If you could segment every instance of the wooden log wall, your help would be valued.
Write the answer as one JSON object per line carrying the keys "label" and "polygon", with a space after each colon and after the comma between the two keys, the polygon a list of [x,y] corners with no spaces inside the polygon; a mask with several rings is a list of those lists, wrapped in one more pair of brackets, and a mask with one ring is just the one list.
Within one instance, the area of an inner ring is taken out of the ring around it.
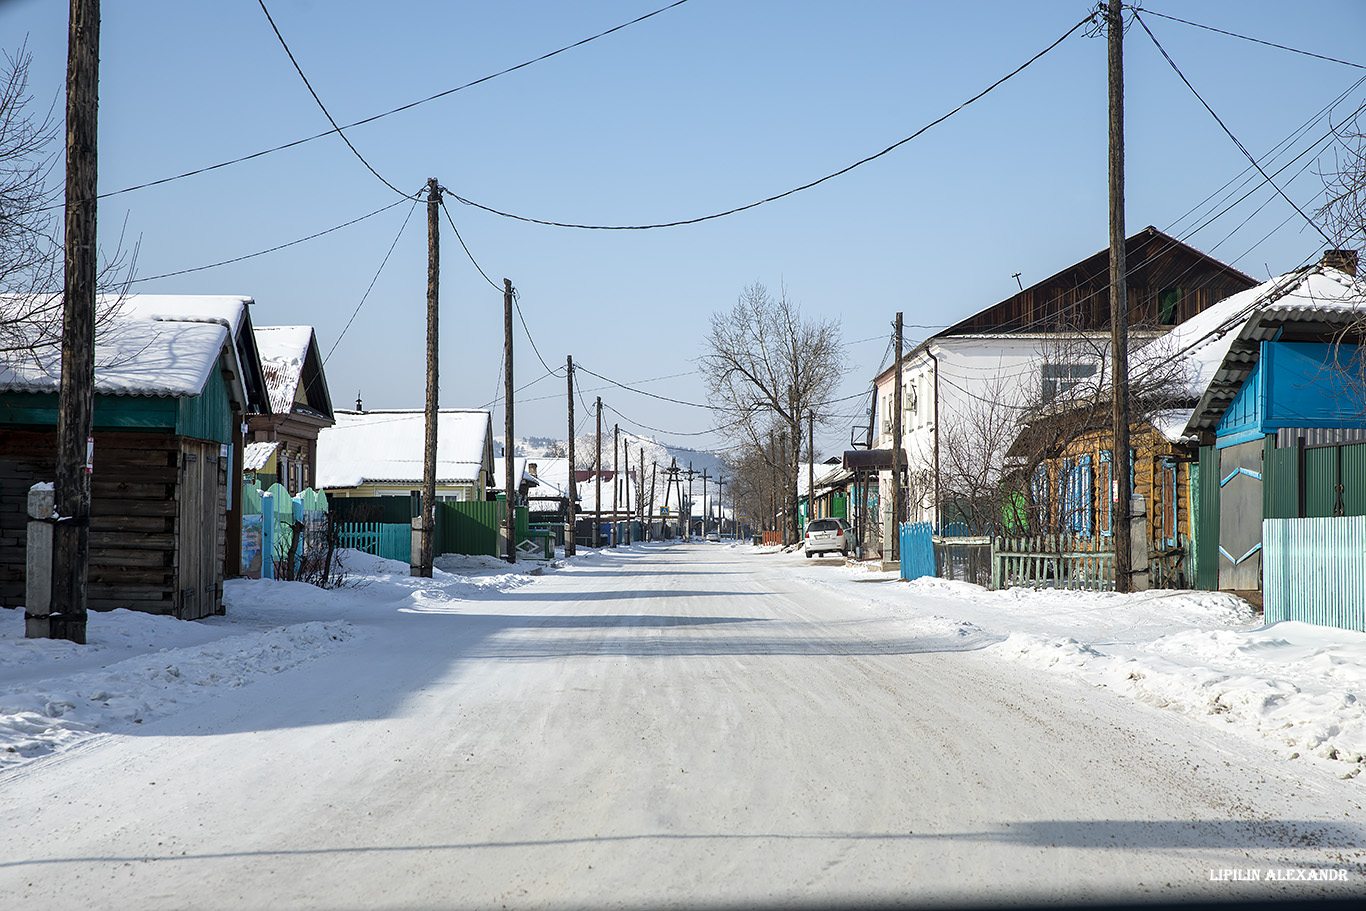
{"label": "wooden log wall", "polygon": [[[167,432],[96,432],[91,515],[89,608],[95,610],[132,609],[190,619],[222,611],[222,556],[226,535],[225,473],[218,445],[181,439]],[[27,526],[27,493],[32,484],[53,479],[56,433],[7,429],[0,436],[0,607],[18,607],[24,605]],[[204,457],[211,451],[216,470],[212,493],[186,506],[181,482],[186,449]],[[208,560],[199,585],[185,586],[181,573],[182,522],[201,532],[198,537],[216,558]],[[181,591],[190,586],[212,595],[185,610]]]}

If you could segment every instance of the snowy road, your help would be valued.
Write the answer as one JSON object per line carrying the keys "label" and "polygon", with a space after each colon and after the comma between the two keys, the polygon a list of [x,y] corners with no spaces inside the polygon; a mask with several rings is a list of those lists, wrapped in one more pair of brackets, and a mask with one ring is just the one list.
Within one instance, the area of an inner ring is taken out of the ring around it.
{"label": "snowy road", "polygon": [[[800,580],[795,557],[692,544],[603,555],[503,592],[454,598],[437,587],[401,605],[347,615],[356,637],[323,656],[230,690],[191,710],[136,724],[0,774],[0,818],[8,837],[0,868],[0,893],[31,907],[464,907],[679,904],[882,899],[1137,896],[1147,893],[1302,897],[1366,890],[1362,786],[1313,765],[1289,768],[1266,749],[1180,715],[1117,698],[1111,692],[1001,661],[954,632],[927,636],[853,598]],[[1343,871],[1346,882],[1230,882],[1218,871]]]}

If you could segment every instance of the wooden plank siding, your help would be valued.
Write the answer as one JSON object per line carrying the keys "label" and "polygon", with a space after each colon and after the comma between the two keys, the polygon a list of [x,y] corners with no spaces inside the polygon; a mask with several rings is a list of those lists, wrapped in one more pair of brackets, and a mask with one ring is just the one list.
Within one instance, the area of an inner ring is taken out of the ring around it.
{"label": "wooden plank siding", "polygon": [[[219,458],[219,443],[179,438],[169,431],[127,432],[96,430],[92,494],[88,605],[91,610],[133,609],[191,619],[222,611],[222,552],[226,539],[226,463]],[[7,428],[0,436],[0,607],[18,607],[24,605],[28,490],[35,482],[52,480],[56,447],[55,431]],[[194,493],[183,482],[185,456],[212,460],[211,489],[201,472]],[[195,540],[193,564],[183,562],[185,535]],[[197,589],[195,599],[187,605],[180,594],[187,588]],[[189,585],[185,574],[193,565],[197,584]],[[206,505],[213,511],[206,515],[200,510]]]}
{"label": "wooden plank siding", "polygon": [[[1214,303],[1257,283],[1249,276],[1202,253],[1151,226],[1126,239],[1128,322],[1134,328],[1171,326],[1197,315]],[[986,333],[1081,331],[1109,331],[1110,323],[1108,248],[973,315],[938,334],[943,336]],[[1164,302],[1163,292],[1177,292]]]}

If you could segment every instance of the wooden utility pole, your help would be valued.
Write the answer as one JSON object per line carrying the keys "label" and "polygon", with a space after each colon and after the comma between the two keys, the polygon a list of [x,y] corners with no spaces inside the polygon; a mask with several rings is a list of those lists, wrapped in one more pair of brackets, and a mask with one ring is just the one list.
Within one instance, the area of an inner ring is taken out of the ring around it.
{"label": "wooden utility pole", "polygon": [[[650,539],[653,540],[653,522],[655,515],[655,501],[657,489],[656,485],[658,470],[658,462],[652,462],[652,466],[650,478],[649,511]],[[667,504],[667,491],[666,493],[666,506]],[[642,450],[642,460],[643,458],[643,448]]]}
{"label": "wooden utility pole", "polygon": [[904,494],[902,484],[902,466],[901,462],[902,440],[902,363],[903,341],[903,312],[897,312],[895,320],[894,340],[895,356],[892,427],[892,454],[893,475],[891,539],[892,561],[900,561],[900,525],[904,517]]}
{"label": "wooden utility pole", "polygon": [[427,376],[425,410],[424,463],[419,525],[420,548],[411,570],[411,575],[430,578],[433,573],[436,497],[435,491],[438,443],[438,425],[439,405],[438,378],[439,254],[439,213],[441,192],[437,179],[431,178],[428,182],[428,245],[427,330],[426,346]]}
{"label": "wooden utility pole", "polygon": [[577,487],[575,472],[575,436],[573,363],[571,354],[567,359],[567,400],[568,422],[568,492],[567,523],[565,541],[565,556],[574,556],[576,552],[576,518],[575,514]]}
{"label": "wooden utility pole", "polygon": [[53,534],[51,602],[48,615],[26,617],[26,636],[61,639],[86,644],[89,545],[90,477],[93,467],[94,356],[97,261],[96,235],[98,74],[100,9],[98,0],[70,0],[67,79],[64,292],[54,505],[60,517]]}
{"label": "wooden utility pole", "polygon": [[601,507],[602,503],[601,492],[601,475],[602,471],[601,448],[602,437],[601,416],[602,408],[601,397],[596,398],[596,440],[595,473],[596,484],[595,499],[595,519],[593,533],[593,547],[601,546],[599,538],[601,527]]}
{"label": "wooden utility pole", "polygon": [[515,451],[514,414],[513,323],[512,319],[514,290],[511,281],[504,278],[505,377],[505,481],[507,514],[506,538],[507,562],[515,564],[516,544],[516,488],[514,484],[514,457]]}
{"label": "wooden utility pole", "polygon": [[640,449],[640,474],[637,485],[638,489],[637,510],[642,523],[642,536],[644,541],[652,540],[645,514],[645,500],[644,495],[645,471],[644,450],[643,445]]}
{"label": "wooden utility pole", "polygon": [[619,433],[619,424],[614,422],[613,433],[613,518],[612,523],[613,531],[610,542],[611,546],[615,548],[618,544],[617,537],[617,529],[619,510],[618,492],[619,488],[619,466],[618,455],[620,446]]}
{"label": "wooden utility pole", "polygon": [[1123,8],[1121,0],[1109,0],[1107,12],[1109,117],[1110,303],[1111,307],[1114,451],[1112,460],[1113,488],[1118,493],[1112,514],[1115,549],[1115,590],[1122,593],[1131,591],[1131,579],[1129,397],[1127,351],[1127,287],[1126,274],[1123,109]]}
{"label": "wooden utility pole", "polygon": [[[808,521],[815,517],[814,463],[814,411],[808,410],[808,506],[807,515]],[[804,529],[799,529],[799,537],[804,533]]]}
{"label": "wooden utility pole", "polygon": [[723,476],[718,475],[716,480],[717,484],[718,504],[718,514],[717,518],[718,524],[718,537],[724,538],[724,485]]}
{"label": "wooden utility pole", "polygon": [[688,486],[688,502],[687,515],[685,521],[685,538],[691,539],[691,525],[694,499],[693,494],[693,480],[697,473],[693,469],[691,461],[689,461],[687,470]]}
{"label": "wooden utility pole", "polygon": [[704,469],[701,473],[701,477],[703,482],[703,509],[702,536],[704,540],[706,539],[710,515],[710,507],[707,495],[708,471]]}

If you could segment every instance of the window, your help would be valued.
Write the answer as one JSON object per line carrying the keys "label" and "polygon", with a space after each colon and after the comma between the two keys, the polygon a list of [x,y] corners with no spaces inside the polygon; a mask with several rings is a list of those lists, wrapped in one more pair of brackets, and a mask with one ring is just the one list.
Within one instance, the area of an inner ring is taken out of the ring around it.
{"label": "window", "polygon": [[1043,403],[1050,403],[1085,379],[1095,375],[1098,367],[1094,364],[1066,364],[1046,363],[1041,368],[1041,399]]}
{"label": "window", "polygon": [[1182,293],[1180,289],[1164,289],[1158,293],[1159,325],[1170,326],[1175,325],[1178,319]]}

